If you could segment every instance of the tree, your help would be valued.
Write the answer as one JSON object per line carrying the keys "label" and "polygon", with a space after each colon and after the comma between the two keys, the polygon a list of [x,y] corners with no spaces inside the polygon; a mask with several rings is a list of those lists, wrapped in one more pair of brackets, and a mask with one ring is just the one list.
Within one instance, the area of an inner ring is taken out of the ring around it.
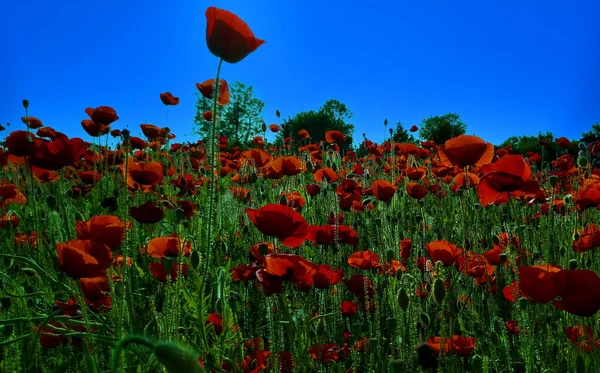
{"label": "tree", "polygon": [[403,143],[415,143],[416,141],[413,135],[408,132],[402,125],[400,121],[396,124],[396,128],[393,132],[391,138],[392,142]]}
{"label": "tree", "polygon": [[345,150],[351,147],[353,140],[354,125],[345,122],[353,117],[353,113],[344,104],[337,100],[333,99],[327,101],[327,102],[316,111],[301,112],[292,118],[288,117],[283,124],[283,130],[278,133],[277,141],[281,141],[286,137],[290,137],[295,141],[301,141],[298,132],[304,129],[310,134],[311,140],[314,144],[325,139],[325,133],[330,130],[339,130],[347,137],[346,141],[340,145],[341,149]]}
{"label": "tree", "polygon": [[588,143],[593,143],[599,141],[600,141],[600,123],[596,122],[598,123],[593,124],[591,130],[582,134],[582,141]]}
{"label": "tree", "polygon": [[[262,133],[262,128],[263,120],[262,113],[265,103],[261,100],[255,97],[252,86],[248,86],[236,80],[229,88],[231,98],[229,104],[223,107],[219,107],[219,115],[220,121],[219,130],[220,134],[227,137],[231,140],[229,144],[247,144],[253,137]],[[198,91],[197,98],[196,114],[194,121],[196,125],[196,132],[203,137],[209,136],[212,122],[202,118],[202,113],[213,109],[213,100],[205,98]]]}
{"label": "tree", "polygon": [[467,126],[460,118],[458,114],[454,113],[449,113],[442,116],[433,116],[423,120],[421,124],[419,133],[421,138],[424,140],[432,140],[437,144],[442,144],[452,138],[466,133]]}
{"label": "tree", "polygon": [[[499,147],[511,146],[513,153],[525,156],[530,152],[534,153],[538,153],[543,156],[544,161],[552,161],[565,151],[559,148],[556,142],[556,138],[552,133],[547,131],[546,133],[539,132],[537,136],[526,135],[522,136],[513,136],[504,141]],[[578,141],[572,139],[568,152],[573,155],[576,155],[579,149],[578,146]],[[546,145],[540,144],[545,141]]]}

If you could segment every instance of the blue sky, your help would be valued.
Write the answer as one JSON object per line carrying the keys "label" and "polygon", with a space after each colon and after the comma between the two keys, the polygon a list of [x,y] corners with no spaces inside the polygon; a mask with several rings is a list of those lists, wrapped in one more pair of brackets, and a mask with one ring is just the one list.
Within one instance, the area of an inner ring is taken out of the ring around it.
{"label": "blue sky", "polygon": [[541,130],[576,139],[600,117],[600,1],[499,1],[313,1],[230,1],[80,0],[38,1],[4,1],[0,7],[0,83],[0,123],[12,122],[11,130],[24,128],[19,119],[24,114],[20,100],[27,98],[31,101],[30,114],[40,118],[45,124],[73,136],[87,137],[79,122],[87,117],[83,109],[107,104],[115,108],[120,118],[112,128],[128,127],[138,134],[141,122],[166,126],[166,111],[159,98],[161,92],[170,91],[182,100],[179,106],[169,108],[168,124],[181,141],[190,140],[195,109],[195,83],[214,77],[218,61],[205,47],[206,8],[212,5],[233,11],[249,24],[256,36],[268,42],[239,64],[223,64],[222,77],[231,82],[238,80],[253,86],[257,96],[266,102],[264,115],[267,124],[277,123],[276,108],[285,116],[320,107],[329,98],[339,99],[354,112],[355,139],[363,133],[375,141],[382,141],[384,118],[395,124],[399,120],[408,127],[431,115],[457,112],[468,125],[468,131],[496,144],[512,135],[535,134]]}

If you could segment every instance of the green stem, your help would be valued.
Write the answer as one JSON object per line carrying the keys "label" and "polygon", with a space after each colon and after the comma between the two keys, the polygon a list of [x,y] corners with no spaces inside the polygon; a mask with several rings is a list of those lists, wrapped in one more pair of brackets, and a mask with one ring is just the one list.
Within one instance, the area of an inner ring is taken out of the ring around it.
{"label": "green stem", "polygon": [[211,144],[210,157],[210,169],[209,198],[209,203],[207,227],[207,235],[206,240],[207,244],[206,257],[206,264],[208,269],[210,261],[210,254],[213,242],[212,233],[214,201],[216,197],[215,193],[216,189],[215,182],[215,170],[218,170],[218,159],[215,147],[217,132],[217,128],[218,122],[217,118],[219,90],[219,80],[221,68],[223,60],[221,59],[219,62],[213,94],[213,121],[210,140]]}
{"label": "green stem", "polygon": [[113,361],[113,365],[111,373],[118,373],[118,369],[120,368],[121,364],[121,356],[122,350],[130,344],[134,343],[143,345],[151,349],[154,349],[154,344],[144,337],[140,336],[133,335],[122,339],[116,346]]}

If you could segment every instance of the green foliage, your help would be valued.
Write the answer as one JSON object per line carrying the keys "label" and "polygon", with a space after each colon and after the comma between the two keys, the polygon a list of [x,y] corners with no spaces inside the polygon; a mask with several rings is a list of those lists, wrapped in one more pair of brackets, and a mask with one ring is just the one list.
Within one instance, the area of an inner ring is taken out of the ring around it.
{"label": "green foliage", "polygon": [[[228,105],[219,108],[219,112],[220,124],[219,128],[220,134],[229,138],[232,145],[248,143],[253,137],[262,134],[262,125],[264,121],[262,113],[265,103],[254,95],[253,86],[248,86],[236,80],[229,88],[231,99]],[[194,121],[196,126],[196,132],[203,137],[209,136],[212,123],[202,118],[202,112],[213,109],[213,100],[205,98],[198,91],[197,96],[196,113]]]}
{"label": "green foliage", "polygon": [[458,114],[454,113],[449,113],[442,116],[434,116],[424,119],[421,124],[419,134],[423,140],[432,140],[437,144],[442,144],[446,141],[452,138],[466,133],[467,126],[460,118]]}
{"label": "green foliage", "polygon": [[582,134],[582,140],[584,141],[593,142],[600,141],[600,123],[596,122],[598,123],[593,124],[591,130]]}
{"label": "green foliage", "polygon": [[[499,147],[510,146],[515,154],[527,155],[528,152],[538,153],[543,156],[544,161],[553,161],[565,151],[557,146],[555,136],[550,132],[546,131],[545,133],[539,132],[537,136],[526,135],[522,136],[512,136],[505,140]],[[579,149],[578,146],[579,142],[576,140],[571,140],[571,146],[567,149],[570,154],[576,155]],[[541,142],[545,140],[547,145],[542,146]]]}
{"label": "green foliage", "polygon": [[339,144],[342,149],[347,149],[353,144],[353,139],[354,125],[346,122],[353,117],[353,113],[348,109],[346,105],[335,99],[328,100],[328,101],[316,111],[312,110],[298,113],[293,118],[289,117],[284,121],[283,130],[279,132],[277,139],[278,142],[282,141],[284,137],[290,137],[297,142],[301,140],[298,135],[298,131],[304,129],[308,131],[311,137],[311,142],[315,143],[321,141],[325,141],[325,133],[330,130],[338,130],[345,134],[347,138],[344,144]]}

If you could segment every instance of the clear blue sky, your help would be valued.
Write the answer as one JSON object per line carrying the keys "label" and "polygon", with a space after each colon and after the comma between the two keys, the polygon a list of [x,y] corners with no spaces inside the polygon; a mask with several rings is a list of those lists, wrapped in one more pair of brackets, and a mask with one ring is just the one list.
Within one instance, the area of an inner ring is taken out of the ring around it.
{"label": "clear blue sky", "polygon": [[12,122],[11,130],[24,128],[19,119],[23,114],[21,99],[31,100],[30,114],[67,135],[88,138],[80,125],[88,106],[112,105],[120,117],[112,128],[128,127],[139,133],[139,123],[166,125],[165,109],[158,94],[169,90],[182,101],[179,106],[169,108],[168,122],[180,141],[190,139],[195,109],[195,83],[211,78],[216,74],[217,60],[207,49],[205,41],[205,9],[212,5],[233,11],[248,23],[256,36],[268,42],[239,64],[223,64],[222,77],[231,82],[239,80],[254,87],[256,95],[267,103],[264,114],[267,124],[276,123],[275,108],[285,116],[320,107],[329,98],[339,99],[355,113],[356,139],[364,132],[373,140],[382,141],[384,118],[410,126],[431,115],[457,112],[468,125],[468,131],[496,144],[511,135],[533,134],[546,129],[558,136],[577,138],[600,118],[600,0],[547,1],[516,0],[476,1],[356,1],[304,0],[238,1],[72,0],[3,1],[0,7],[0,123]]}

